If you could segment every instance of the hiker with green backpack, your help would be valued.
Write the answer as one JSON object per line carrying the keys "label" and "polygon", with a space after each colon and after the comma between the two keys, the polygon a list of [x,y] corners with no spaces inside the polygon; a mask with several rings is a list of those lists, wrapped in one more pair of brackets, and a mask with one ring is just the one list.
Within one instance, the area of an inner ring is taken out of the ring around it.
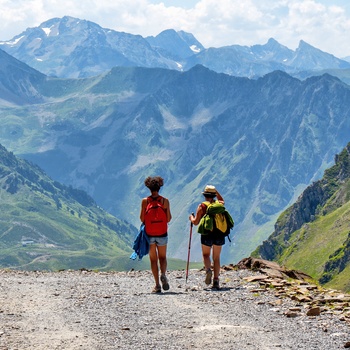
{"label": "hiker with green backpack", "polygon": [[[159,195],[159,191],[163,184],[163,179],[159,175],[154,177],[147,177],[144,182],[146,187],[150,190],[151,194],[147,197],[142,199],[141,205],[140,218],[141,222],[144,224],[146,234],[149,240],[149,253],[151,269],[155,282],[155,286],[152,291],[152,293],[161,293],[161,290],[169,290],[169,283],[166,275],[167,267],[167,258],[166,254],[167,250],[168,234],[168,223],[171,219],[170,204],[168,199]],[[159,283],[159,269],[161,273]],[[162,287],[160,284],[161,281]]]}
{"label": "hiker with green backpack", "polygon": [[[220,193],[216,190],[215,186],[207,185],[202,193],[205,199],[205,201],[199,204],[195,215],[191,214],[189,218],[192,224],[197,225],[199,224],[198,231],[201,235],[201,243],[203,260],[206,272],[205,283],[209,286],[212,282],[212,274],[214,272],[212,289],[220,289],[219,281],[220,269],[220,258],[222,247],[225,243],[225,238],[229,233],[234,224],[231,216],[226,210],[224,206],[225,202]],[[211,268],[211,255],[212,253],[213,267],[213,272]]]}

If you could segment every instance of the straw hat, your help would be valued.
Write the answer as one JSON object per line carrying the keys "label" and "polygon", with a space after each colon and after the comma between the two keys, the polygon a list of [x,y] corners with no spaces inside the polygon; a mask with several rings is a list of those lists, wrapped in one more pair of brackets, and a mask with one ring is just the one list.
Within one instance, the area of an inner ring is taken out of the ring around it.
{"label": "straw hat", "polygon": [[211,185],[206,185],[206,186],[203,192],[201,193],[204,195],[208,195],[212,196],[214,195],[215,197],[216,193],[216,189],[215,186]]}

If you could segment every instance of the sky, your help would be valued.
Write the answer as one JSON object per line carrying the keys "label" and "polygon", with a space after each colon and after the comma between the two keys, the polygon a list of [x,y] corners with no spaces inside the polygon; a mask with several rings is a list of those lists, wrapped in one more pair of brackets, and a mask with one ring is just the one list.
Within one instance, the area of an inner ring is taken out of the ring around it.
{"label": "sky", "polygon": [[21,33],[30,27],[35,27],[52,18],[57,17],[70,16],[95,22],[101,27],[144,36],[155,36],[164,30],[169,29],[182,30],[193,34],[200,43],[206,48],[233,45],[240,45],[251,46],[257,44],[264,44],[271,38],[293,50],[297,49],[300,39],[321,50],[332,54],[340,58],[350,56],[350,0],[200,0],[165,0],[161,1],[151,0],[0,0],[0,41],[6,41]]}

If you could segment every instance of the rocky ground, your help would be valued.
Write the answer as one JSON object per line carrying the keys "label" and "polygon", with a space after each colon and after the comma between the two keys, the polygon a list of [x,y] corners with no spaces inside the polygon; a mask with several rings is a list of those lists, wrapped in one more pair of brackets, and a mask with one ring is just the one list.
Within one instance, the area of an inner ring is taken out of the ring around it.
{"label": "rocky ground", "polygon": [[273,269],[260,268],[255,271],[228,266],[222,268],[220,291],[214,290],[204,284],[204,271],[190,270],[187,283],[184,271],[169,271],[170,290],[159,294],[150,294],[154,282],[149,271],[112,272],[106,273],[88,271],[36,272],[0,271],[0,349],[46,349],[104,349],[233,349],[237,350],[276,349],[339,349],[350,347],[350,296],[338,292],[321,290],[312,284],[283,275],[277,276],[280,272]]}

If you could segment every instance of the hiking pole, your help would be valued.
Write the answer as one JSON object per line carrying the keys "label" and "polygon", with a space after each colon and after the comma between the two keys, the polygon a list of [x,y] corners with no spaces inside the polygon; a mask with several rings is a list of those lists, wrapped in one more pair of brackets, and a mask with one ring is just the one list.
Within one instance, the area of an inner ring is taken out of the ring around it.
{"label": "hiking pole", "polygon": [[[191,220],[190,231],[189,241],[188,250],[187,266],[186,269],[186,283],[187,283],[189,268],[190,254],[191,244],[192,232],[193,224]],[[194,213],[191,214],[194,216]]]}

